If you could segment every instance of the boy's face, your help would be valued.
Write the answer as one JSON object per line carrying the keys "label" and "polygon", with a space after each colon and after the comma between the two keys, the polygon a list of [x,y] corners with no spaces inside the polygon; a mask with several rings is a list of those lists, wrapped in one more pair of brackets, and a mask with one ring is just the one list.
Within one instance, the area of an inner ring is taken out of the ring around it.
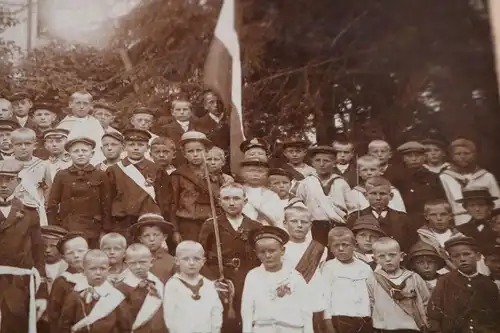
{"label": "boy's face", "polygon": [[445,154],[443,150],[438,146],[434,144],[427,144],[426,147],[426,151],[425,155],[426,159],[426,162],[431,165],[441,165],[445,160]]}
{"label": "boy's face", "polygon": [[393,196],[393,195],[389,186],[385,186],[371,186],[367,188],[365,195],[371,207],[372,207],[379,211],[385,210],[388,206],[389,203]]}
{"label": "boy's face", "polygon": [[127,152],[127,156],[134,160],[141,160],[144,156],[148,149],[148,142],[144,141],[127,141],[125,145],[125,151]]}
{"label": "boy's face", "polygon": [[360,230],[355,234],[355,238],[359,249],[364,253],[371,253],[372,251],[372,244],[382,236],[378,233],[371,230],[363,229],[361,230]]}
{"label": "boy's face", "polygon": [[269,188],[277,194],[282,199],[288,198],[290,189],[291,187],[291,181],[287,176],[277,175],[271,175],[268,180]]}
{"label": "boy's face", "polygon": [[207,93],[204,97],[204,108],[209,112],[217,116],[221,115],[223,111],[223,109],[218,107],[218,100],[217,96],[211,93]]}
{"label": "boy's face", "polygon": [[389,273],[393,273],[397,271],[400,267],[402,257],[402,253],[398,246],[389,244],[387,244],[378,247],[374,253],[374,258],[377,264],[381,266],[383,270]]}
{"label": "boy's face", "polygon": [[271,271],[276,271],[280,267],[282,258],[285,252],[285,248],[275,239],[265,238],[266,239],[261,239],[256,242],[255,247],[256,254],[258,258],[264,266],[266,270]]}
{"label": "boy's face", "polygon": [[126,258],[126,263],[131,272],[137,277],[141,279],[147,278],[149,272],[153,264],[153,258],[151,254],[145,251],[134,251],[136,252],[129,253]]}
{"label": "boy's face", "polygon": [[315,168],[318,174],[324,176],[328,175],[332,173],[335,166],[336,161],[334,155],[322,153],[318,153],[313,156],[313,157],[311,161],[313,168]]}
{"label": "boy's face", "polygon": [[26,117],[29,113],[30,110],[33,105],[30,99],[21,99],[23,100],[16,101],[12,103],[15,114],[19,117]]}
{"label": "boy's face", "polygon": [[47,110],[40,109],[33,112],[32,119],[35,124],[38,128],[45,129],[46,129],[50,128],[55,121],[56,119],[56,114],[48,110]]}
{"label": "boy's face", "polygon": [[130,122],[132,126],[136,129],[139,129],[149,131],[152,125],[154,120],[154,116],[150,114],[138,113],[140,114],[134,114],[131,118]]}
{"label": "boy's face", "polygon": [[178,121],[184,122],[190,120],[192,116],[191,103],[187,101],[174,101],[172,107],[172,116]]}
{"label": "boy's face", "polygon": [[442,233],[449,229],[451,223],[452,217],[451,212],[449,212],[446,206],[442,205],[431,206],[427,207],[427,211],[425,215],[425,218],[428,222],[431,229],[436,231]]}
{"label": "boy's face", "polygon": [[31,159],[33,155],[33,153],[36,147],[36,140],[33,138],[29,137],[24,137],[12,138],[13,153],[16,159],[25,161]]}
{"label": "boy's face", "polygon": [[190,142],[185,143],[183,149],[184,155],[189,164],[196,166],[201,166],[203,163],[204,159],[203,157],[206,152],[206,150],[204,144],[200,142],[194,141]]}
{"label": "boy's face", "polygon": [[81,238],[82,237],[77,237],[66,242],[63,247],[63,257],[70,267],[79,271],[83,270],[83,258],[88,250],[88,245],[85,239]]}
{"label": "boy's face", "polygon": [[431,280],[435,279],[437,275],[438,265],[435,258],[428,256],[419,256],[414,259],[414,268],[417,274],[418,274],[425,280]]}
{"label": "boy's face", "polygon": [[494,231],[497,236],[500,236],[500,215],[495,215],[495,216],[491,218],[490,222],[490,226],[493,231]]}
{"label": "boy's face", "polygon": [[417,169],[423,166],[425,162],[425,153],[423,152],[419,152],[415,151],[413,152],[408,152],[403,154],[403,161],[408,169]]}
{"label": "boy's face", "polygon": [[207,152],[206,159],[207,165],[209,172],[211,172],[216,173],[221,171],[225,163],[225,159],[224,158],[223,153],[217,150],[210,150]]}
{"label": "boy's face", "polygon": [[486,265],[489,269],[491,273],[491,276],[496,279],[500,279],[500,255],[496,254],[488,254],[490,255],[485,255],[485,263]]}
{"label": "boy's face", "polygon": [[466,245],[455,245],[448,250],[452,263],[462,272],[466,274],[473,274],[477,272],[477,263],[480,259],[480,255],[475,249],[470,246]]}
{"label": "boy's face", "polygon": [[452,162],[459,167],[468,167],[475,164],[476,162],[476,157],[474,152],[469,149],[465,147],[455,147],[452,152],[451,155]]}
{"label": "boy's face", "polygon": [[1,100],[0,101],[0,119],[2,119],[3,120],[12,118],[13,114],[12,104],[8,101],[3,99]]}
{"label": "boy's face", "polygon": [[220,203],[221,207],[226,214],[231,217],[235,217],[240,215],[247,201],[244,193],[243,189],[232,187],[228,187],[222,189],[220,193]]}
{"label": "boy's face", "polygon": [[311,228],[311,220],[310,215],[306,212],[299,212],[297,211],[292,214],[287,214],[286,218],[284,222],[286,228],[289,234],[291,239],[296,240],[304,240],[308,233]]}
{"label": "boy's face", "polygon": [[5,199],[11,196],[14,192],[17,187],[20,183],[20,178],[16,177],[18,176],[6,175],[0,174],[0,197],[4,199]]}
{"label": "boy's face", "polygon": [[288,162],[293,165],[299,165],[303,163],[305,158],[307,154],[307,149],[298,147],[288,147],[284,149],[283,153]]}
{"label": "boy's face", "polygon": [[45,139],[44,147],[49,151],[49,153],[53,156],[59,155],[63,153],[64,153],[64,145],[65,145],[67,141],[67,137],[61,136],[50,136]]}
{"label": "boy's face", "polygon": [[254,147],[249,149],[244,153],[244,158],[247,159],[256,160],[266,162],[268,161],[267,153],[265,149],[258,147]]}
{"label": "boy's face", "polygon": [[493,204],[489,201],[485,199],[470,199],[465,202],[464,207],[471,216],[476,220],[483,220],[489,218],[490,215],[493,208]]}
{"label": "boy's face", "polygon": [[126,248],[123,245],[122,241],[118,239],[110,239],[108,240],[102,244],[101,249],[107,255],[109,259],[110,265],[116,265],[122,263],[124,260]]}
{"label": "boy's face", "polygon": [[358,166],[359,174],[359,175],[363,181],[365,181],[369,178],[379,176],[381,175],[381,169],[379,163],[372,163],[368,164],[364,164],[366,165],[361,164]]}
{"label": "boy's face", "polygon": [[86,117],[90,112],[92,108],[92,99],[90,96],[86,95],[76,94],[76,95],[72,97],[70,101],[69,106],[71,109],[74,116],[79,117]]}
{"label": "boy's face", "polygon": [[329,247],[330,247],[330,251],[334,254],[335,258],[344,263],[349,263],[353,261],[354,243],[353,239],[349,236],[342,237],[333,237],[330,242]]}
{"label": "boy's face", "polygon": [[104,129],[107,129],[113,122],[115,118],[115,117],[111,111],[103,108],[94,108],[93,115],[101,124]]}
{"label": "boy's face", "polygon": [[84,262],[84,274],[90,286],[100,286],[106,281],[109,274],[109,258],[102,256],[104,257],[98,257],[89,259]]}
{"label": "boy's face", "polygon": [[162,245],[166,238],[165,234],[162,231],[159,227],[155,226],[146,226],[142,228],[139,239],[141,243],[147,246],[152,253],[156,252]]}
{"label": "boy's face", "polygon": [[153,159],[155,163],[159,165],[161,167],[166,167],[172,164],[172,162],[175,156],[175,149],[174,147],[162,144],[156,144],[151,146],[150,152]]}
{"label": "boy's face", "polygon": [[389,147],[385,145],[383,145],[378,146],[374,146],[369,148],[368,154],[378,158],[381,163],[382,164],[386,164],[392,156],[392,153]]}
{"label": "boy's face", "polygon": [[268,168],[260,166],[245,166],[241,169],[241,173],[244,183],[250,186],[263,186],[267,182],[268,176]]}
{"label": "boy's face", "polygon": [[336,144],[335,147],[337,154],[336,159],[337,157],[337,163],[343,165],[349,164],[354,156],[354,149],[352,145],[350,144]]}
{"label": "boy's face", "polygon": [[61,259],[61,255],[57,249],[58,239],[51,238],[47,237],[43,237],[44,247],[44,252],[45,262],[48,264],[53,264],[57,262]]}
{"label": "boy's face", "polygon": [[176,264],[178,265],[180,273],[190,276],[195,276],[198,274],[205,263],[205,259],[204,254],[200,251],[192,249],[186,249],[179,252],[176,257]]}
{"label": "boy's face", "polygon": [[74,165],[79,166],[86,166],[90,161],[94,153],[92,147],[87,144],[78,142],[70,146],[69,149],[69,153],[71,158]]}
{"label": "boy's face", "polygon": [[12,148],[11,135],[11,131],[0,131],[0,149],[4,151],[8,151]]}
{"label": "boy's face", "polygon": [[107,136],[102,139],[102,145],[101,149],[105,158],[109,160],[114,160],[118,159],[121,155],[124,149],[124,146],[122,142],[111,137]]}

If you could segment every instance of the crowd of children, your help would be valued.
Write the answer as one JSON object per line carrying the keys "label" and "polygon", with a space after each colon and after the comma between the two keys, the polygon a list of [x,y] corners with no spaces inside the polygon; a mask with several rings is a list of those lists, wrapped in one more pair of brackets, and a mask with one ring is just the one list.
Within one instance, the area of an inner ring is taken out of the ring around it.
{"label": "crowd of children", "polygon": [[70,113],[59,123],[55,122],[61,112],[49,101],[33,103],[25,92],[0,100],[0,270],[0,332],[80,333],[141,333],[412,333],[492,333],[500,331],[500,190],[494,175],[478,166],[476,144],[461,137],[448,145],[434,138],[405,142],[394,151],[387,141],[375,140],[368,145],[366,155],[358,156],[354,141],[336,141],[327,146],[311,145],[306,139],[292,138],[283,142],[281,156],[273,156],[263,138],[249,138],[239,146],[244,156],[237,174],[228,173],[228,120],[214,94],[207,92],[204,105],[208,114],[200,118],[194,116],[188,96],[179,96],[172,102],[170,117],[160,117],[152,110],[140,107],[132,111],[127,128],[120,131],[112,127],[116,111],[109,103],[94,101],[88,92],[75,92],[68,103]]}

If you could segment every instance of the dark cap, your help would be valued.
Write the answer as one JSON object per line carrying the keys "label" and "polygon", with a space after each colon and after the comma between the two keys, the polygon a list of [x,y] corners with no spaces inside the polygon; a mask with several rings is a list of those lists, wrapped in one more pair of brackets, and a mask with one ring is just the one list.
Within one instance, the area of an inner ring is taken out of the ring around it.
{"label": "dark cap", "polygon": [[280,168],[271,168],[270,170],[269,168],[268,176],[284,176],[292,180],[294,179],[293,175],[288,171],[284,169]]}
{"label": "dark cap", "polygon": [[455,246],[462,245],[466,245],[471,247],[476,248],[478,247],[477,243],[474,238],[465,236],[456,236],[458,237],[453,237],[448,240],[444,243],[444,246],[447,251],[453,247]]}
{"label": "dark cap", "polygon": [[60,108],[56,106],[53,102],[45,101],[36,101],[30,111],[30,113],[32,113],[38,110],[47,110],[55,114],[58,114],[60,110]]}
{"label": "dark cap", "polygon": [[434,145],[438,147],[444,151],[446,151],[448,147],[448,144],[443,140],[441,140],[433,138],[427,138],[423,140],[422,139],[421,142],[423,145]]}
{"label": "dark cap", "polygon": [[160,228],[164,234],[168,234],[172,232],[174,228],[173,224],[164,220],[164,218],[160,215],[151,213],[147,213],[140,216],[136,223],[129,227],[128,230],[129,235],[135,238],[139,237],[140,230],[144,227],[149,226],[155,226]]}
{"label": "dark cap", "polygon": [[240,162],[240,167],[253,166],[269,168],[269,163],[265,161],[259,160],[261,159],[252,158],[250,159],[246,159]]}
{"label": "dark cap", "polygon": [[252,246],[254,248],[258,240],[265,239],[274,239],[283,245],[289,241],[289,237],[288,233],[284,230],[278,227],[272,226],[263,226],[256,229],[252,229],[249,234],[249,239]]}
{"label": "dark cap", "polygon": [[9,101],[13,102],[18,101],[20,101],[26,99],[31,99],[31,96],[26,92],[17,92],[15,93],[9,97]]}
{"label": "dark cap", "polygon": [[42,236],[47,238],[58,239],[58,240],[65,236],[68,232],[67,230],[61,227],[54,225],[49,225],[45,226],[42,226],[41,229]]}
{"label": "dark cap", "polygon": [[369,230],[378,233],[383,236],[387,236],[380,226],[380,225],[377,219],[371,214],[366,214],[368,215],[363,215],[358,218],[353,225],[351,229],[354,233],[355,232],[363,230]]}
{"label": "dark cap", "polygon": [[70,132],[69,131],[69,130],[61,128],[54,128],[52,129],[48,129],[44,131],[43,132],[42,134],[44,139],[45,139],[52,136],[53,137],[65,137],[67,138]]}
{"label": "dark cap", "polygon": [[156,114],[155,110],[145,107],[137,107],[132,110],[131,115],[142,114],[146,114],[151,115],[154,117],[156,117],[157,114]]}
{"label": "dark cap", "polygon": [[140,129],[130,128],[123,131],[123,134],[125,141],[136,141],[149,142],[152,136],[151,135],[148,131]]}
{"label": "dark cap", "polygon": [[114,106],[109,103],[102,101],[95,101],[93,105],[93,109],[104,109],[109,111],[112,113],[116,113],[117,111],[117,110]]}
{"label": "dark cap", "polygon": [[440,256],[434,247],[427,243],[423,241],[419,241],[411,247],[407,256],[406,259],[409,264],[412,260],[420,256],[427,256],[435,258],[438,265],[438,270],[445,267],[445,263],[444,259]]}
{"label": "dark cap", "polygon": [[252,148],[261,148],[265,150],[267,152],[269,148],[269,147],[267,143],[264,139],[258,137],[254,137],[254,138],[243,141],[240,145],[240,151],[244,153]]}
{"label": "dark cap", "polygon": [[64,252],[62,251],[65,243],[71,240],[76,238],[80,238],[80,237],[86,240],[84,233],[81,232],[71,231],[67,233],[62,237],[61,237],[58,243],[57,244],[57,248],[61,254]]}
{"label": "dark cap", "polygon": [[412,152],[419,152],[423,153],[426,151],[426,147],[421,143],[416,141],[410,141],[400,145],[397,149],[397,151],[402,154],[404,154]]}
{"label": "dark cap", "polygon": [[312,156],[318,154],[323,154],[336,155],[336,151],[332,146],[322,145],[320,146],[318,146],[310,147],[308,150],[309,155]]}
{"label": "dark cap", "polygon": [[92,149],[95,149],[96,145],[96,142],[93,140],[89,138],[85,137],[77,137],[79,138],[74,138],[70,140],[66,143],[64,147],[66,151],[69,151],[70,147],[77,143],[83,143],[88,145],[92,147]]}
{"label": "dark cap", "polygon": [[13,131],[16,129],[20,128],[20,127],[19,123],[13,120],[9,119],[0,119],[0,131]]}
{"label": "dark cap", "polygon": [[282,145],[283,149],[285,149],[291,147],[303,148],[307,149],[311,144],[307,139],[299,138],[290,138],[292,139],[287,139],[283,141]]}
{"label": "dark cap", "polygon": [[21,162],[15,159],[9,159],[5,160],[1,160],[0,163],[0,175],[15,176],[17,176],[21,170],[23,170],[24,166],[25,165]]}
{"label": "dark cap", "polygon": [[101,138],[101,140],[105,138],[106,137],[110,137],[119,141],[120,141],[122,144],[125,140],[124,136],[120,133],[115,131],[109,131],[111,132],[106,132]]}
{"label": "dark cap", "polygon": [[492,202],[498,199],[498,198],[491,195],[488,188],[484,187],[477,187],[469,186],[471,187],[467,187],[462,190],[462,194],[463,198],[461,199],[456,200],[456,202],[461,203],[463,204],[469,200],[480,199],[484,199]]}

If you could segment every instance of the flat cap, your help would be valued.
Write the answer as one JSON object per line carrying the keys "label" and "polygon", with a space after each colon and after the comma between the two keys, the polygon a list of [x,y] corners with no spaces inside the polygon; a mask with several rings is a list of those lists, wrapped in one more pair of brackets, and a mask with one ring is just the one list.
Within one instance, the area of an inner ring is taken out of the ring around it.
{"label": "flat cap", "polygon": [[24,164],[21,162],[15,159],[8,159],[4,160],[0,160],[0,175],[17,176],[20,171],[24,169]]}
{"label": "flat cap", "polygon": [[155,117],[156,117],[157,114],[156,111],[150,108],[144,107],[137,107],[132,110],[131,115],[140,114],[146,114],[151,115]]}
{"label": "flat cap", "polygon": [[188,142],[200,142],[207,146],[207,147],[211,147],[213,145],[212,141],[210,141],[204,133],[196,131],[187,131],[182,135],[180,140],[179,143],[181,146]]}
{"label": "flat cap", "polygon": [[244,153],[252,148],[259,148],[263,149],[267,152],[269,148],[268,144],[267,143],[263,138],[255,137],[254,138],[248,139],[244,141],[240,144],[240,151]]}
{"label": "flat cap", "polygon": [[22,91],[24,92],[17,92],[13,94],[9,97],[9,101],[13,102],[18,101],[20,101],[26,99],[31,99],[31,97],[29,93]]}
{"label": "flat cap", "polygon": [[43,138],[45,139],[49,137],[65,137],[67,138],[69,134],[69,130],[61,128],[54,128],[52,129],[48,129],[43,132]]}
{"label": "flat cap", "polygon": [[80,237],[86,240],[84,233],[75,231],[70,231],[60,238],[57,244],[57,248],[60,253],[62,254],[63,252],[63,248],[65,243],[71,240],[76,238],[80,238]]}
{"label": "flat cap", "polygon": [[478,245],[474,238],[466,236],[456,236],[458,237],[453,237],[448,240],[444,243],[444,246],[447,251],[451,248],[455,246],[461,245],[465,245],[470,246],[474,248],[478,248]]}
{"label": "flat cap", "polygon": [[155,226],[159,228],[164,234],[168,234],[172,232],[174,228],[173,224],[164,220],[164,218],[158,214],[148,213],[142,215],[138,218],[137,222],[128,228],[128,232],[131,237],[136,238],[140,236],[139,234],[142,228],[148,226]]}
{"label": "flat cap", "polygon": [[378,221],[372,214],[367,214],[369,215],[363,215],[358,218],[355,222],[351,228],[353,232],[355,232],[363,230],[369,230],[377,233],[383,236],[387,236],[386,234],[380,226],[379,222]]}
{"label": "flat cap", "polygon": [[465,187],[462,191],[462,198],[455,201],[462,204],[465,202],[469,200],[480,199],[484,199],[492,202],[498,199],[497,197],[492,196],[487,187],[483,187],[469,186],[470,187]]}
{"label": "flat cap", "polygon": [[441,140],[433,138],[427,138],[423,140],[422,139],[421,142],[423,145],[433,145],[438,147],[443,150],[446,150],[448,146],[448,144],[443,140]]}
{"label": "flat cap", "polygon": [[410,141],[400,145],[397,149],[397,151],[402,154],[413,152],[422,152],[422,153],[426,151],[426,146],[419,142],[415,141]]}
{"label": "flat cap", "polygon": [[252,158],[250,159],[246,159],[240,162],[240,167],[253,166],[269,168],[269,163],[266,161],[261,160],[256,158]]}
{"label": "flat cap", "polygon": [[323,154],[336,155],[336,150],[331,146],[323,145],[318,146],[311,147],[308,149],[308,153],[312,156],[318,154]]}
{"label": "flat cap", "polygon": [[131,128],[123,130],[123,134],[125,141],[140,141],[147,142],[151,139],[151,135],[148,131],[140,129]]}
{"label": "flat cap", "polygon": [[271,168],[270,170],[269,168],[268,176],[284,176],[292,180],[294,179],[293,175],[288,171],[286,169],[278,168]]}
{"label": "flat cap", "polygon": [[105,138],[106,137],[110,137],[123,143],[125,140],[124,136],[120,133],[116,131],[108,131],[110,132],[106,132],[101,138],[101,140]]}
{"label": "flat cap", "polygon": [[93,105],[93,109],[104,109],[109,111],[112,113],[116,113],[117,111],[117,109],[111,104],[104,101],[95,101]]}
{"label": "flat cap", "polygon": [[56,239],[60,239],[65,236],[68,232],[67,230],[61,227],[54,225],[49,225],[45,226],[42,226],[41,229],[42,236],[48,238]]}
{"label": "flat cap", "polygon": [[291,147],[304,148],[308,148],[311,144],[309,141],[309,140],[302,138],[291,138],[284,140],[282,144],[283,149],[285,149]]}
{"label": "flat cap", "polygon": [[13,120],[9,119],[0,119],[0,131],[13,131],[16,129],[20,128],[20,127],[19,123]]}
{"label": "flat cap", "polygon": [[47,110],[51,112],[56,114],[60,112],[60,108],[59,107],[55,105],[55,103],[48,101],[39,101],[35,102],[31,110],[29,111],[32,113],[36,111],[37,110]]}
{"label": "flat cap", "polygon": [[77,143],[83,143],[88,145],[92,147],[92,149],[95,149],[96,145],[96,142],[93,140],[87,137],[78,137],[70,140],[66,143],[64,147],[66,151],[69,151],[70,147]]}
{"label": "flat cap", "polygon": [[429,244],[425,242],[420,240],[410,248],[409,252],[406,259],[409,263],[414,259],[420,256],[427,256],[435,258],[438,264],[438,270],[442,268],[446,265],[444,260],[438,253],[434,247]]}
{"label": "flat cap", "polygon": [[273,239],[277,241],[282,245],[286,244],[289,240],[289,236],[287,232],[279,227],[271,226],[263,226],[256,229],[252,229],[249,234],[249,239],[253,248],[259,240],[264,239]]}

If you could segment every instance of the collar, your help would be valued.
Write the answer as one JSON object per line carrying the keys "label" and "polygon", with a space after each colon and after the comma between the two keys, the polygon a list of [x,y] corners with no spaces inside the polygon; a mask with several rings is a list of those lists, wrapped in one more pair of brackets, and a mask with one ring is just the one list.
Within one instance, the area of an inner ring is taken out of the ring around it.
{"label": "collar", "polygon": [[141,281],[146,280],[156,283],[157,278],[150,272],[148,272],[148,277],[147,275],[146,279],[141,279],[134,275],[129,269],[125,270],[123,275],[124,277],[123,282],[131,287],[136,288],[139,284]]}
{"label": "collar", "polygon": [[126,167],[132,164],[133,165],[134,165],[137,167],[142,168],[143,165],[145,161],[145,158],[143,158],[140,160],[133,160],[128,157],[127,157],[122,160],[122,163],[125,168]]}
{"label": "collar", "polygon": [[392,277],[387,274],[381,267],[382,266],[377,266],[374,272],[389,280],[399,279],[400,278],[404,281],[408,278],[414,274],[412,271],[402,268],[402,272],[400,276],[396,277]]}
{"label": "collar", "polygon": [[243,221],[243,215],[237,218],[230,218],[230,217],[226,215],[226,217],[230,224],[234,226],[240,227],[242,225]]}
{"label": "collar", "polygon": [[13,156],[13,151],[9,152],[1,151],[0,149],[0,153],[5,156]]}
{"label": "collar", "polygon": [[475,277],[479,276],[480,273],[479,272],[473,273],[475,274],[468,275],[462,272],[458,269],[457,268],[457,272],[462,276],[468,279],[471,279]]}
{"label": "collar", "polygon": [[[103,284],[99,286],[95,286],[94,289],[96,292],[100,297],[104,297],[108,295],[113,293],[114,289],[114,288],[106,279]],[[80,292],[93,287],[88,284],[87,278],[83,281],[78,281],[75,285],[74,290],[78,292]]]}
{"label": "collar", "polygon": [[371,209],[372,213],[375,217],[375,218],[379,219],[380,218],[386,218],[388,213],[388,210],[385,210],[379,213],[373,209]]}
{"label": "collar", "polygon": [[68,162],[71,160],[70,154],[66,152],[60,157],[53,156],[49,156],[48,160],[52,163],[56,163],[57,161]]}
{"label": "collar", "polygon": [[84,171],[82,172],[88,173],[94,171],[95,167],[94,168],[91,164],[87,164],[85,167],[81,168],[74,166],[76,165],[72,165],[67,169],[72,173],[78,173]]}
{"label": "collar", "polygon": [[188,127],[190,123],[190,120],[186,121],[182,121],[174,120],[182,127]]}
{"label": "collar", "polygon": [[10,207],[12,205],[12,201],[14,197],[14,194],[13,194],[4,200],[0,198],[0,207]]}
{"label": "collar", "polygon": [[210,118],[216,122],[218,125],[221,122],[224,117],[224,113],[223,113],[218,117],[210,112],[208,114]]}

